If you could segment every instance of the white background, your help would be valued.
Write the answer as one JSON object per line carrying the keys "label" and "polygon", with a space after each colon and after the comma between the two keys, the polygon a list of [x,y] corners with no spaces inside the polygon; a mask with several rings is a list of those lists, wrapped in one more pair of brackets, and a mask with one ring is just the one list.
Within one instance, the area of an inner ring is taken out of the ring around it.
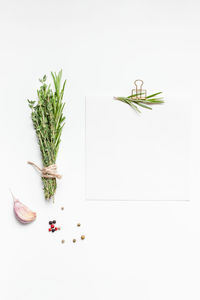
{"label": "white background", "polygon": [[[200,299],[199,281],[200,277],[200,217],[200,200],[199,182],[200,174],[199,113],[200,109],[199,98],[199,1],[163,1],[127,0],[43,1],[10,0],[1,2],[0,14],[1,48],[0,64],[1,102],[0,128],[1,154],[1,213],[0,298],[6,300],[45,299],[130,300],[155,300]],[[147,90],[156,89],[165,92],[165,99],[176,99],[187,98],[189,112],[193,107],[191,150],[191,169],[192,197],[190,203],[129,203],[84,202],[84,95],[126,95],[136,78],[143,78]],[[59,171],[65,177],[59,182],[55,205],[44,201],[40,178],[25,161],[29,160],[40,163],[40,156],[30,118],[30,112],[25,99],[35,99],[38,85],[38,77],[60,69],[64,69],[64,76],[68,79],[65,97],[67,104],[66,111],[67,121],[58,158]],[[37,222],[24,227],[17,223],[12,214],[12,200],[8,190],[10,187],[18,198],[38,213]],[[47,221],[54,217],[64,230],[53,235],[47,232]],[[83,231],[87,239],[74,245],[70,242],[73,237],[79,237]],[[82,223],[80,230],[75,227],[77,221]],[[63,246],[59,241],[63,238],[67,241]],[[65,210],[61,213],[60,206],[65,205]]]}

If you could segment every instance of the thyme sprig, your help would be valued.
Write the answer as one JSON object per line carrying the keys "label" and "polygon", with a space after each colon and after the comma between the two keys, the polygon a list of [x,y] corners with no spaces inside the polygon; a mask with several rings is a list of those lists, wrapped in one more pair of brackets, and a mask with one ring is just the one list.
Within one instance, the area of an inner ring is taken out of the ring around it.
{"label": "thyme sprig", "polygon": [[[163,98],[157,98],[155,97],[159,95],[163,92],[157,92],[159,93],[155,93],[144,98],[144,99],[140,97],[136,97],[138,96],[137,94],[131,95],[127,97],[114,97],[114,99],[121,101],[129,105],[136,111],[140,113],[141,112],[138,107],[139,106],[148,109],[153,110],[151,109],[153,108],[148,105],[155,104],[159,104],[164,103],[164,102]],[[141,92],[139,96],[143,95],[142,94]]]}
{"label": "thyme sprig", "polygon": [[[29,106],[32,111],[31,116],[38,140],[42,158],[43,166],[46,167],[56,163],[56,160],[61,140],[61,135],[64,124],[65,118],[63,111],[65,104],[63,100],[64,91],[66,83],[66,79],[61,87],[62,69],[58,74],[51,72],[51,75],[53,79],[54,86],[54,90],[52,90],[51,85],[46,84],[47,78],[45,74],[42,79],[39,79],[41,85],[37,93],[38,97],[38,101],[32,101],[28,100]],[[55,193],[57,187],[56,178],[46,178],[42,177],[43,184],[45,197],[47,200],[53,197]]]}

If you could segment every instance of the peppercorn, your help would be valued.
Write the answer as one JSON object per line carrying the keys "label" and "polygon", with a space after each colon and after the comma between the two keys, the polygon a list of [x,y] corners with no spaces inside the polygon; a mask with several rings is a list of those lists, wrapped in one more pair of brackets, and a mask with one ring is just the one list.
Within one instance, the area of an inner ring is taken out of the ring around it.
{"label": "peppercorn", "polygon": [[52,231],[51,227],[50,229],[49,227],[49,232]]}
{"label": "peppercorn", "polygon": [[55,225],[51,224],[51,228],[54,228],[54,226]]}
{"label": "peppercorn", "polygon": [[55,232],[55,229],[53,227],[52,232]]}
{"label": "peppercorn", "polygon": [[56,224],[56,220],[53,220],[53,223]]}
{"label": "peppercorn", "polygon": [[55,227],[55,231],[59,230],[57,229],[59,228]]}
{"label": "peppercorn", "polygon": [[53,224],[52,223],[52,221],[49,221],[49,225]]}
{"label": "peppercorn", "polygon": [[85,239],[85,235],[81,235],[81,239],[84,240]]}
{"label": "peppercorn", "polygon": [[73,239],[73,243],[76,243],[76,239]]}
{"label": "peppercorn", "polygon": [[61,210],[64,210],[64,207],[61,207]]}
{"label": "peppercorn", "polygon": [[77,223],[77,227],[80,227],[82,225],[79,223]]}
{"label": "peppercorn", "polygon": [[65,243],[65,240],[61,240],[61,243]]}

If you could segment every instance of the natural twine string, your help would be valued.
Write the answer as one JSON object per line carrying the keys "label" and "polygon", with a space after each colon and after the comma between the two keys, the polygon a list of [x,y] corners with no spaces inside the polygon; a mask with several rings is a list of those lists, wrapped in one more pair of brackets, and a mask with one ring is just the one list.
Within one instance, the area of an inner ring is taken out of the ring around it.
{"label": "natural twine string", "polygon": [[41,174],[41,177],[48,178],[54,178],[61,179],[62,177],[61,175],[57,174],[57,168],[56,164],[53,164],[47,167],[43,167],[42,169],[35,164],[35,163],[28,161],[27,163],[37,168]]}

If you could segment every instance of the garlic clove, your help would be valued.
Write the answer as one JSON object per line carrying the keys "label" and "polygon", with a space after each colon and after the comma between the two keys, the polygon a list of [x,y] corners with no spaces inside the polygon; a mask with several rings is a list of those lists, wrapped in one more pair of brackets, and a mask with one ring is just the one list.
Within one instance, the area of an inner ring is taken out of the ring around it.
{"label": "garlic clove", "polygon": [[17,199],[15,198],[13,194],[12,193],[14,204],[14,212],[16,217],[21,223],[26,224],[31,222],[35,220],[36,218],[36,213],[30,210],[27,206],[22,203]]}
{"label": "garlic clove", "polygon": [[21,203],[20,201],[16,200],[14,203],[14,211],[15,215],[20,222],[23,223],[29,223],[35,220],[36,216],[36,213],[31,211],[28,207]]}

